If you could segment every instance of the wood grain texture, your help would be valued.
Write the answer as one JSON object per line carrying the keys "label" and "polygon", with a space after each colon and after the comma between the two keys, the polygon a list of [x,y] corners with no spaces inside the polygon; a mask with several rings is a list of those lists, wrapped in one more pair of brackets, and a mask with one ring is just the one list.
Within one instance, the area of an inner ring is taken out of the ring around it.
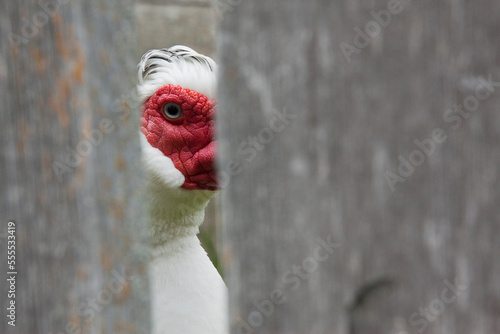
{"label": "wood grain texture", "polygon": [[[402,1],[397,9],[392,1],[333,1],[265,0],[240,3],[227,12],[221,24],[218,49],[221,68],[219,95],[219,123],[221,166],[227,185],[222,194],[225,272],[230,292],[232,333],[314,334],[339,333],[500,333],[500,190],[500,115],[497,110],[500,100],[500,4],[487,1]],[[341,42],[356,47],[357,51],[346,58]],[[389,175],[398,175],[400,182],[388,182]],[[390,20],[380,14],[393,9]],[[295,115],[285,122],[283,112]],[[329,248],[323,245],[330,238],[333,245]],[[356,37],[358,28],[366,37]]]}
{"label": "wood grain texture", "polygon": [[[133,8],[131,1],[84,1],[50,0],[44,1],[3,1],[0,13],[0,98],[2,102],[0,145],[1,220],[2,234],[9,219],[17,223],[17,327],[8,326],[5,314],[7,304],[5,284],[1,284],[2,306],[0,332],[29,334],[42,333],[149,333],[148,293],[145,262],[144,214],[140,199],[142,182],[139,165],[138,120],[133,91],[135,79]],[[2,254],[0,269],[4,280],[6,260]],[[0,240],[3,255],[6,248],[5,240]]]}

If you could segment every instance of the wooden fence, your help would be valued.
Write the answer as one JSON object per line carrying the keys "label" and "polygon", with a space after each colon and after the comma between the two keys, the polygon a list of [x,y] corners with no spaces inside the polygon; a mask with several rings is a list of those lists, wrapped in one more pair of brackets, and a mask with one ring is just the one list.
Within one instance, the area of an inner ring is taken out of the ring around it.
{"label": "wooden fence", "polygon": [[[145,215],[140,200],[142,185],[139,166],[138,117],[134,103],[135,70],[136,62],[134,58],[135,32],[132,13],[132,3],[128,1],[82,1],[55,0],[51,1],[3,1],[0,13],[0,98],[2,102],[0,146],[0,181],[2,192],[0,205],[2,234],[6,233],[9,220],[16,224],[16,270],[7,269],[7,235],[1,241],[1,309],[0,332],[22,334],[148,333],[149,307],[145,260]],[[7,298],[10,285],[5,282],[8,270],[17,272],[15,284],[16,327],[7,323],[12,319],[6,317],[11,298]]]}
{"label": "wooden fence", "polygon": [[[221,256],[230,293],[231,333],[315,334],[410,333],[500,333],[500,149],[500,22],[500,3],[484,0],[402,1],[240,0],[175,0],[178,25],[188,21],[193,34],[177,29],[205,52],[214,50],[201,36],[211,37],[214,19],[219,26],[216,56],[220,66],[218,115],[221,159],[223,248]],[[146,228],[137,130],[138,116],[134,93],[135,66],[144,46],[153,47],[151,39],[137,41],[135,15],[153,15],[154,9],[134,7],[134,1],[3,1],[0,17],[0,97],[2,103],[0,145],[0,221],[1,332],[11,334],[149,333]],[[16,262],[12,269],[7,262],[8,221],[15,224]],[[11,275],[15,271],[16,327],[9,325]],[[193,5],[202,17],[211,5],[214,14],[199,23],[183,10]],[[158,6],[158,0],[144,1]]]}
{"label": "wooden fence", "polygon": [[285,334],[371,333],[500,333],[500,116],[498,107],[500,102],[500,4],[489,1],[330,1],[268,0],[264,1],[234,1],[223,20],[217,42],[221,66],[219,109],[222,163],[228,182],[223,198],[224,251],[233,333]]}

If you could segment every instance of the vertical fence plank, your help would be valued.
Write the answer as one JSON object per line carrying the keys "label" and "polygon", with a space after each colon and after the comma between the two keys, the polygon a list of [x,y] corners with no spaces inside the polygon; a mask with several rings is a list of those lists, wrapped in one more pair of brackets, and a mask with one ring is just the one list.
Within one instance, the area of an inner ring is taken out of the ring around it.
{"label": "vertical fence plank", "polygon": [[[134,98],[135,62],[133,56],[134,34],[132,1],[88,1],[49,0],[45,1],[3,1],[0,28],[0,98],[2,102],[0,143],[1,223],[1,287],[1,333],[148,333],[148,294],[144,253],[144,218],[140,197],[140,181],[138,133],[138,119]],[[16,327],[10,326],[5,313],[10,301],[7,297],[9,286],[5,284],[7,257],[6,227],[9,219],[16,223]]]}
{"label": "vertical fence plank", "polygon": [[497,106],[500,101],[499,32],[500,4],[485,1],[300,1],[267,1],[231,2],[222,21],[218,48],[221,67],[219,93],[219,132],[221,139],[221,171],[225,185],[223,192],[224,260],[230,294],[231,325],[233,333],[487,333],[500,332],[500,283],[499,164],[500,120]]}

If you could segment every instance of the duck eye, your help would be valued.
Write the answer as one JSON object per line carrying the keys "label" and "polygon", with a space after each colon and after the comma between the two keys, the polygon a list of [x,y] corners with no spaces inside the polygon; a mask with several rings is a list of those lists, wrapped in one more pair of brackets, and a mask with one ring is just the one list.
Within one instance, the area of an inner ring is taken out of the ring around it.
{"label": "duck eye", "polygon": [[182,108],[179,104],[173,103],[168,103],[163,106],[163,113],[166,118],[170,120],[175,120],[180,118],[183,116],[183,112]]}

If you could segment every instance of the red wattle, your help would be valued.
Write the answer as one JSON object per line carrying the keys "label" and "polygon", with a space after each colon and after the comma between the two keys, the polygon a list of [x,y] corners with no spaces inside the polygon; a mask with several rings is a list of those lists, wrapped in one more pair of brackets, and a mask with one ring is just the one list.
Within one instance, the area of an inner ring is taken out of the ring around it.
{"label": "red wattle", "polygon": [[[218,189],[214,164],[216,153],[216,145],[214,141],[214,122],[213,118],[215,114],[216,102],[197,92],[180,86],[167,85],[157,90],[152,97],[148,99],[143,107],[143,114],[141,120],[141,130],[151,145],[159,150],[173,161],[174,165],[185,177],[185,181],[182,187],[186,189],[199,189],[214,190]],[[183,117],[171,122],[162,115],[162,109],[165,103],[178,103],[183,108]]]}

